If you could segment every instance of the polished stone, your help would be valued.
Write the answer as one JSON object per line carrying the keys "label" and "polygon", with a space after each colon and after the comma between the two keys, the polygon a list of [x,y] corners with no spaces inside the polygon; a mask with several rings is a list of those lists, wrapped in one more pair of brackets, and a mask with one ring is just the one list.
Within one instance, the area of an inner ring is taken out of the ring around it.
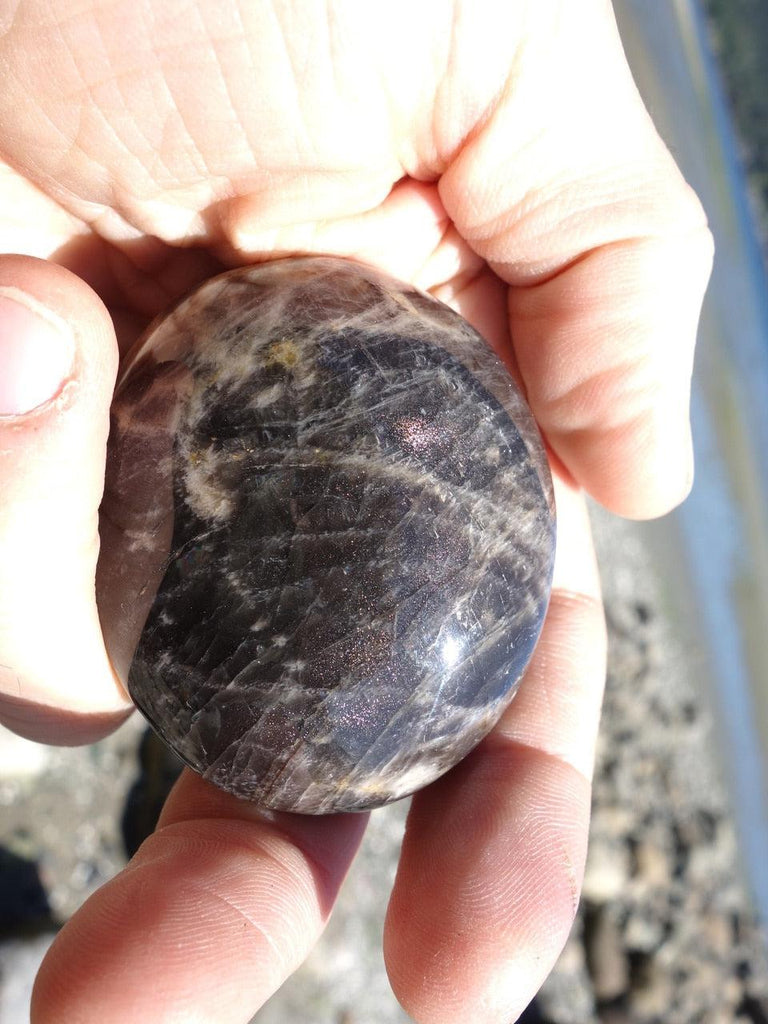
{"label": "polished stone", "polygon": [[541,630],[550,588],[555,535],[552,487],[543,447],[527,407],[503,365],[477,333],[448,307],[367,267],[335,258],[306,256],[234,271],[206,283],[153,325],[133,354],[117,388],[109,446],[98,589],[103,625],[113,663],[148,721],[185,761],[214,784],[267,807],[310,813],[366,809],[404,796],[434,780],[465,756],[493,726],[512,697]]}

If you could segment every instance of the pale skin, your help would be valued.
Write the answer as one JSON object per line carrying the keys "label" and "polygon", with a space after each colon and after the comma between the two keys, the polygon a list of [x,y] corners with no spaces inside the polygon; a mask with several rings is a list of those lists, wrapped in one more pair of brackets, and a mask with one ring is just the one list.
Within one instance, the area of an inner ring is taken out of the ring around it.
{"label": "pale skin", "polygon": [[[695,331],[713,250],[702,209],[659,140],[631,82],[607,0],[389,0],[385,3],[206,0],[8,0],[0,6],[0,249],[24,255],[0,256],[0,289],[19,289],[65,320],[74,334],[75,356],[64,388],[29,412],[0,419],[0,720],[23,735],[55,744],[90,741],[117,727],[131,707],[104,651],[93,593],[108,411],[118,360],[152,316],[197,282],[220,268],[298,251],[356,256],[415,283],[456,307],[484,333],[522,383],[551,452],[560,512],[555,588],[542,638],[519,695],[493,733],[462,765],[414,798],[384,932],[384,952],[394,992],[418,1024],[507,1024],[521,1012],[552,968],[575,914],[585,855],[591,769],[604,671],[604,627],[583,491],[619,514],[643,518],[663,513],[684,498],[692,480],[688,396]],[[42,965],[31,1008],[35,1022],[245,1022],[305,957],[317,939],[365,827],[364,815],[315,819],[265,814],[185,774],[168,800],[159,825],[125,871],[91,898],[60,934]],[[0,340],[17,327],[0,321]]]}

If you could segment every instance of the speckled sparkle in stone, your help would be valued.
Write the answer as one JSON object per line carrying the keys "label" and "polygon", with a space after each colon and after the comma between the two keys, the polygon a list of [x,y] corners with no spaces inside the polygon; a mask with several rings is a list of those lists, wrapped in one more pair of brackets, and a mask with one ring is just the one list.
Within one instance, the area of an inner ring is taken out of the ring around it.
{"label": "speckled sparkle in stone", "polygon": [[448,307],[369,268],[334,258],[307,256],[235,271],[207,282],[155,325],[136,349],[119,384],[114,406],[102,524],[104,548],[99,570],[99,605],[112,660],[147,719],[187,763],[216,785],[268,807],[310,813],[365,809],[410,794],[452,767],[489,731],[509,702],[533,650],[547,606],[554,549],[554,505],[545,455],[530,414],[503,365],[476,332]]}

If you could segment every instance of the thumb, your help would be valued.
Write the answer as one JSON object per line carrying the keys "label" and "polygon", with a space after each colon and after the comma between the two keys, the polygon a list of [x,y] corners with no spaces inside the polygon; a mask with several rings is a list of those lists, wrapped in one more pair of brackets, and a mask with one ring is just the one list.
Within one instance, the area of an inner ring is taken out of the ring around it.
{"label": "thumb", "polygon": [[129,702],[113,673],[103,644],[95,600],[94,579],[99,546],[98,511],[103,485],[109,406],[117,366],[117,349],[110,317],[99,299],[81,279],[53,264],[23,256],[0,256],[0,669],[0,722],[22,735],[42,742],[68,743],[89,742],[113,728],[127,713]]}

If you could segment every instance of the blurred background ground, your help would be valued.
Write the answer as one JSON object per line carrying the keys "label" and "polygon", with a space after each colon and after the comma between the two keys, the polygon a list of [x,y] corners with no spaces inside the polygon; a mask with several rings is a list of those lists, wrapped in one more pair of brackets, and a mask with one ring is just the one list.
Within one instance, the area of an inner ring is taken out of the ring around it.
{"label": "blurred background ground", "polygon": [[[736,811],[730,761],[735,753],[724,741],[718,702],[703,678],[710,672],[707,651],[681,624],[674,610],[673,562],[665,568],[644,527],[617,521],[595,509],[594,519],[604,583],[610,642],[608,685],[597,763],[589,859],[579,918],[559,963],[527,1015],[527,1023],[564,1024],[768,1024],[768,966],[765,938],[756,925],[743,823]],[[29,994],[35,970],[57,927],[104,881],[114,874],[150,827],[177,766],[134,717],[112,737],[95,746],[72,750],[39,747],[0,731],[0,1024],[24,1024],[28,1019]],[[399,1024],[408,1020],[389,990],[380,950],[383,916],[407,808],[405,803],[375,813],[365,842],[322,943],[299,972],[255,1017],[257,1024]],[[768,5],[765,0],[706,0],[713,48],[719,56],[740,132],[740,154],[749,178],[752,208],[768,253]],[[687,0],[617,0],[617,11],[655,15],[689,5]]]}
{"label": "blurred background ground", "polygon": [[768,41],[768,4],[763,0],[702,0],[707,17],[709,40],[722,72],[722,78],[737,131],[741,162],[748,184],[753,212],[762,244],[764,256],[768,258],[768,61],[765,54]]}

